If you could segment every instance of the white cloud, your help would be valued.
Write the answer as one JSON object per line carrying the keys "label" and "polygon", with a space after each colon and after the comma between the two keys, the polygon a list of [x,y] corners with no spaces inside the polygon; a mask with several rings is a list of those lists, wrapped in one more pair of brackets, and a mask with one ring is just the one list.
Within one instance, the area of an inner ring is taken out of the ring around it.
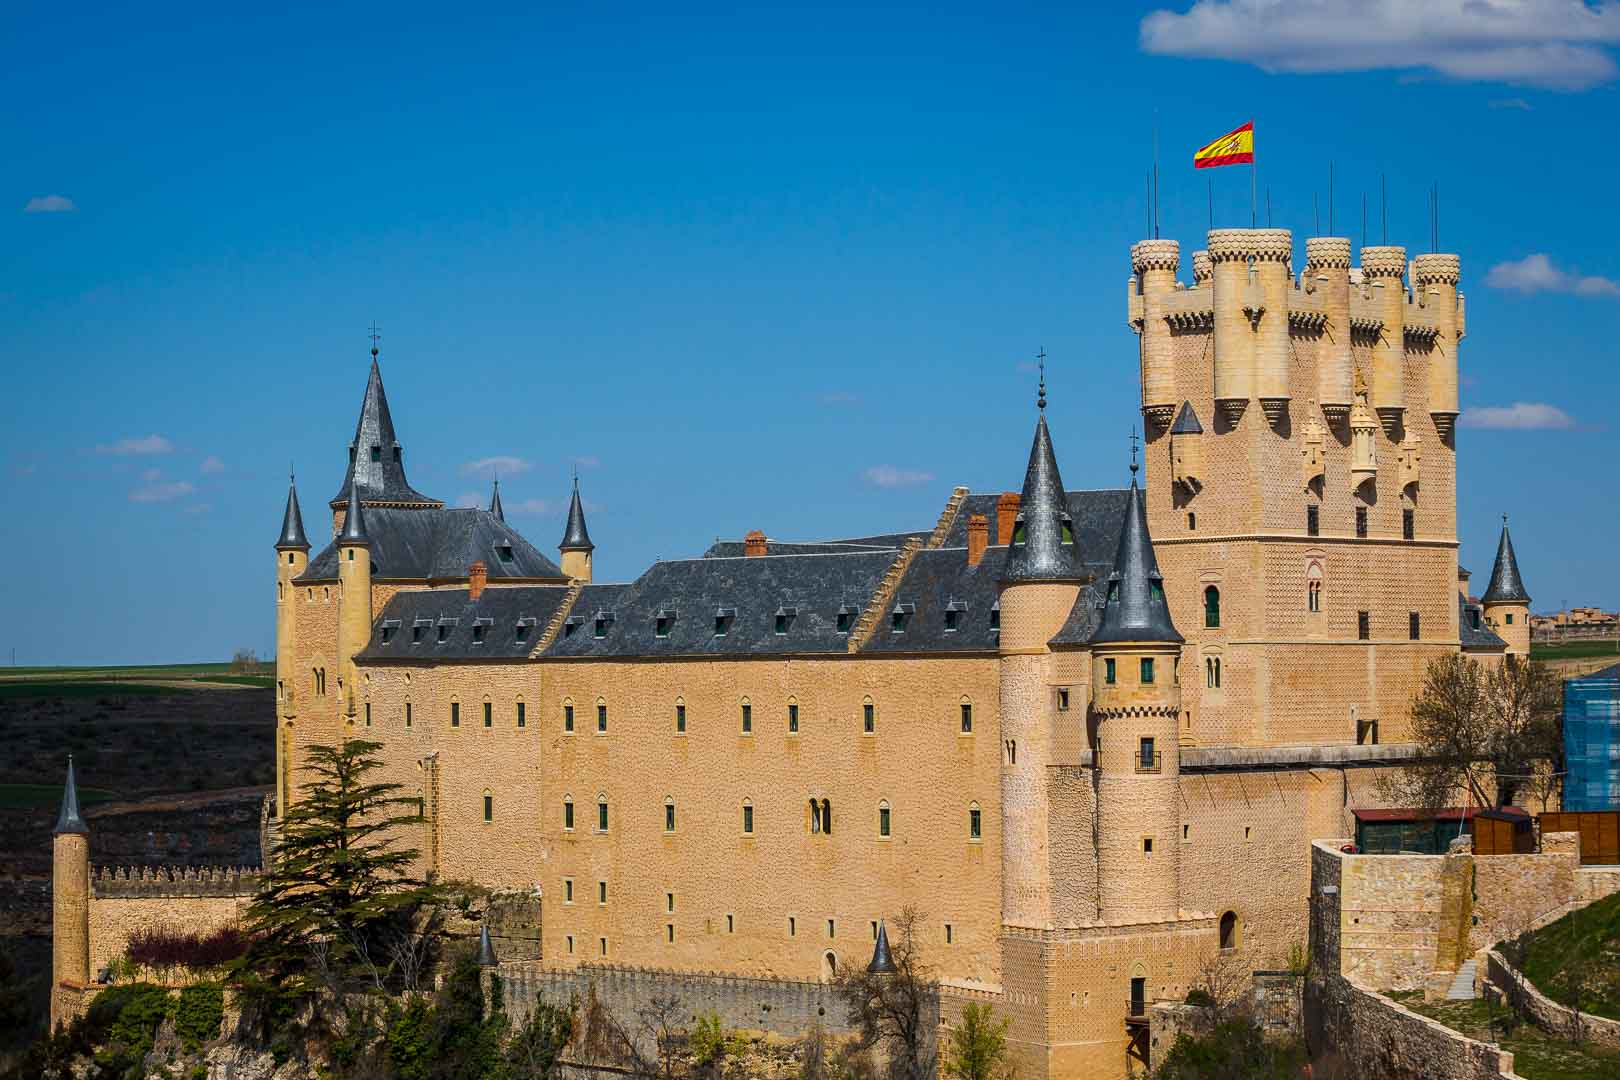
{"label": "white cloud", "polygon": [[191,483],[184,481],[166,481],[160,469],[149,469],[142,472],[141,485],[130,492],[128,496],[131,502],[144,503],[169,502],[192,494],[196,490]]}
{"label": "white cloud", "polygon": [[1139,30],[1142,50],[1154,54],[1247,62],[1267,71],[1300,73],[1418,69],[1461,80],[1500,82],[1569,91],[1582,90],[1614,79],[1618,68],[1606,48],[1620,42],[1620,4],[1613,0],[1589,4],[1579,0],[1203,0],[1198,0],[1184,13],[1156,10],[1142,20]]}
{"label": "white cloud", "polygon": [[560,507],[553,504],[547,500],[535,498],[530,498],[525,500],[510,502],[503,502],[503,507],[506,512],[512,513],[535,514],[550,514],[560,511]]}
{"label": "white cloud", "polygon": [[1464,411],[1459,421],[1460,425],[1468,428],[1502,430],[1570,430],[1577,426],[1575,420],[1558,407],[1544,403],[1516,402],[1509,406],[1471,408]]}
{"label": "white cloud", "polygon": [[461,494],[456,500],[455,506],[462,508],[481,508],[485,505],[483,496],[475,492],[467,492]]}
{"label": "white cloud", "polygon": [[23,213],[53,213],[70,212],[77,209],[72,199],[56,194],[30,198],[23,209]]}
{"label": "white cloud", "polygon": [[1586,276],[1556,268],[1546,254],[1536,253],[1519,260],[1499,263],[1489,269],[1485,283],[1492,287],[1516,291],[1528,294],[1542,291],[1566,293],[1582,296],[1620,296],[1620,282],[1600,276]]}
{"label": "white cloud", "polygon": [[887,464],[870,467],[865,471],[864,476],[868,483],[881,488],[895,488],[913,486],[932,482],[934,478],[933,474],[924,471],[906,470]]}
{"label": "white cloud", "polygon": [[199,468],[202,473],[207,474],[217,474],[225,471],[226,467],[222,460],[214,455],[207,455],[200,464]]}
{"label": "white cloud", "polygon": [[1532,111],[1531,103],[1522,98],[1510,98],[1489,101],[1489,108],[1496,110]]}
{"label": "white cloud", "polygon": [[514,456],[504,455],[497,455],[465,463],[460,468],[461,475],[481,474],[486,475],[515,475],[528,471],[532,466],[528,461]]}
{"label": "white cloud", "polygon": [[170,440],[160,434],[153,434],[143,437],[127,438],[111,444],[96,446],[96,453],[103,455],[122,456],[146,456],[172,453],[176,449]]}

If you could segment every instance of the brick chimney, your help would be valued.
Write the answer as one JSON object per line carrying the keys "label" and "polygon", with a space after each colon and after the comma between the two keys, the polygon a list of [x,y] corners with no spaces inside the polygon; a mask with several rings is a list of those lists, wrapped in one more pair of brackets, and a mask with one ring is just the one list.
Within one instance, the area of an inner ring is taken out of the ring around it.
{"label": "brick chimney", "polygon": [[469,568],[469,601],[477,601],[486,587],[488,573],[486,564],[482,561],[474,561]]}
{"label": "brick chimney", "polygon": [[1019,493],[1005,492],[999,496],[996,505],[997,527],[997,546],[1007,546],[1011,541],[1016,517],[1020,507],[1021,497]]}
{"label": "brick chimney", "polygon": [[761,531],[756,529],[747,533],[744,539],[745,557],[759,557],[767,554],[767,536]]}
{"label": "brick chimney", "polygon": [[969,516],[967,524],[967,561],[969,566],[977,566],[981,561],[988,545],[988,519],[986,515],[974,514]]}

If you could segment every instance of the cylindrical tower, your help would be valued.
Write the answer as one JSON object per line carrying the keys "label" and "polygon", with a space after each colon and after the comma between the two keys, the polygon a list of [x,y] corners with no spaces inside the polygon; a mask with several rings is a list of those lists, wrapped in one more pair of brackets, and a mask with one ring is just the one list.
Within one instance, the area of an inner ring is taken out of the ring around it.
{"label": "cylindrical tower", "polygon": [[51,1027],[53,1031],[74,1019],[82,990],[89,985],[89,874],[88,829],[79,809],[73,763],[70,756],[64,794],[53,837],[52,914],[53,927],[52,960]]}
{"label": "cylindrical tower", "polygon": [[1064,491],[1043,412],[1038,423],[1000,583],[1000,706],[1003,747],[1002,793],[1002,839],[1003,920],[1011,925],[1044,928],[1052,924],[1049,827],[1050,809],[1048,767],[1053,759],[1050,640],[1062,627],[1076,602],[1083,577]]}
{"label": "cylindrical tower", "polygon": [[1261,309],[1255,327],[1255,349],[1256,391],[1268,420],[1274,424],[1286,413],[1290,397],[1289,382],[1289,290],[1291,282],[1290,263],[1292,248],[1291,231],[1284,229],[1251,230],[1251,247],[1261,300]]}
{"label": "cylindrical tower", "polygon": [[276,673],[276,697],[277,729],[275,741],[276,767],[276,814],[278,818],[285,812],[283,792],[289,789],[287,771],[292,765],[286,758],[282,728],[296,717],[297,681],[296,632],[298,607],[294,582],[307,569],[309,544],[305,534],[294,479],[290,476],[288,497],[281,531],[275,546],[277,567],[276,622],[277,630]]}
{"label": "cylindrical tower", "polygon": [[1141,404],[1145,421],[1161,430],[1171,422],[1178,401],[1170,332],[1165,317],[1165,300],[1174,289],[1179,262],[1179,243],[1173,240],[1151,239],[1137,242],[1131,250],[1133,272],[1136,276],[1142,301],[1143,323],[1141,330]]}
{"label": "cylindrical tower", "polygon": [[1213,343],[1214,347],[1213,376],[1214,396],[1218,405],[1233,423],[1239,419],[1255,392],[1253,311],[1258,302],[1258,293],[1251,291],[1250,262],[1252,255],[1249,229],[1211,230],[1208,239],[1208,254],[1212,265],[1214,322]]}
{"label": "cylindrical tower", "polygon": [[1370,287],[1383,326],[1372,348],[1372,406],[1388,429],[1402,419],[1405,407],[1403,382],[1405,354],[1404,333],[1406,251],[1401,246],[1379,246],[1361,248],[1361,266],[1364,280]]}
{"label": "cylindrical tower", "polygon": [[1183,639],[1171,620],[1149,534],[1143,495],[1133,479],[1113,571],[1108,580],[1103,612],[1090,639],[1093,663],[1091,708],[1096,732],[1096,767],[1098,771],[1098,899],[1100,920],[1111,923],[1160,921],[1177,918],[1179,910],[1180,805],[1178,727],[1180,696],[1177,666]]}
{"label": "cylindrical tower", "polygon": [[1516,556],[1504,514],[1498,550],[1488,586],[1481,598],[1484,617],[1495,633],[1507,643],[1506,655],[1528,659],[1530,649],[1530,631],[1529,620],[1531,600],[1517,565]]}
{"label": "cylindrical tower", "polygon": [[1351,240],[1340,237],[1313,237],[1306,240],[1306,277],[1320,298],[1325,318],[1324,341],[1318,350],[1318,399],[1324,414],[1332,421],[1338,422],[1347,416],[1353,401],[1353,365],[1349,308],[1349,270],[1351,258]]}
{"label": "cylindrical tower", "polygon": [[1207,287],[1211,286],[1213,270],[1211,259],[1207,250],[1194,251],[1192,256],[1193,288]]}
{"label": "cylindrical tower", "polygon": [[337,539],[339,563],[339,612],[337,632],[337,652],[343,680],[340,707],[342,717],[351,718],[356,714],[359,695],[354,657],[364,648],[369,639],[372,620],[370,542],[356,485],[352,487],[343,527]]}
{"label": "cylindrical tower", "polygon": [[1459,367],[1458,360],[1459,325],[1457,287],[1460,280],[1460,257],[1454,254],[1422,254],[1414,259],[1414,286],[1425,295],[1426,305],[1433,313],[1437,329],[1428,371],[1427,387],[1429,410],[1437,430],[1443,438],[1449,438],[1459,411],[1458,392]]}

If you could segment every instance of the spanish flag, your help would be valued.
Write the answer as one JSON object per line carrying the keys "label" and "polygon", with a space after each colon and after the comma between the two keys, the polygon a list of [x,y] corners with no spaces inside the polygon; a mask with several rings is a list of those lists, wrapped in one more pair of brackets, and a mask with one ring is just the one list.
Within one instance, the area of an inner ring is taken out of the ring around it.
{"label": "spanish flag", "polygon": [[1254,163],[1254,124],[1250,121],[1217,139],[1195,152],[1194,165],[1198,169],[1249,163]]}

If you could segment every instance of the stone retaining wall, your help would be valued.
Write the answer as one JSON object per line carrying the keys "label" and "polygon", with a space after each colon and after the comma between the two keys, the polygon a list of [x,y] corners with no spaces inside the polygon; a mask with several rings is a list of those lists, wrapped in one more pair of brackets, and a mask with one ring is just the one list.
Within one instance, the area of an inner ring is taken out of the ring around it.
{"label": "stone retaining wall", "polygon": [[1573,1010],[1550,999],[1512,967],[1499,952],[1490,949],[1486,956],[1486,980],[1509,1006],[1529,1017],[1536,1026],[1554,1035],[1571,1040],[1596,1042],[1603,1045],[1620,1047],[1620,1021],[1582,1013],[1577,1016]]}

